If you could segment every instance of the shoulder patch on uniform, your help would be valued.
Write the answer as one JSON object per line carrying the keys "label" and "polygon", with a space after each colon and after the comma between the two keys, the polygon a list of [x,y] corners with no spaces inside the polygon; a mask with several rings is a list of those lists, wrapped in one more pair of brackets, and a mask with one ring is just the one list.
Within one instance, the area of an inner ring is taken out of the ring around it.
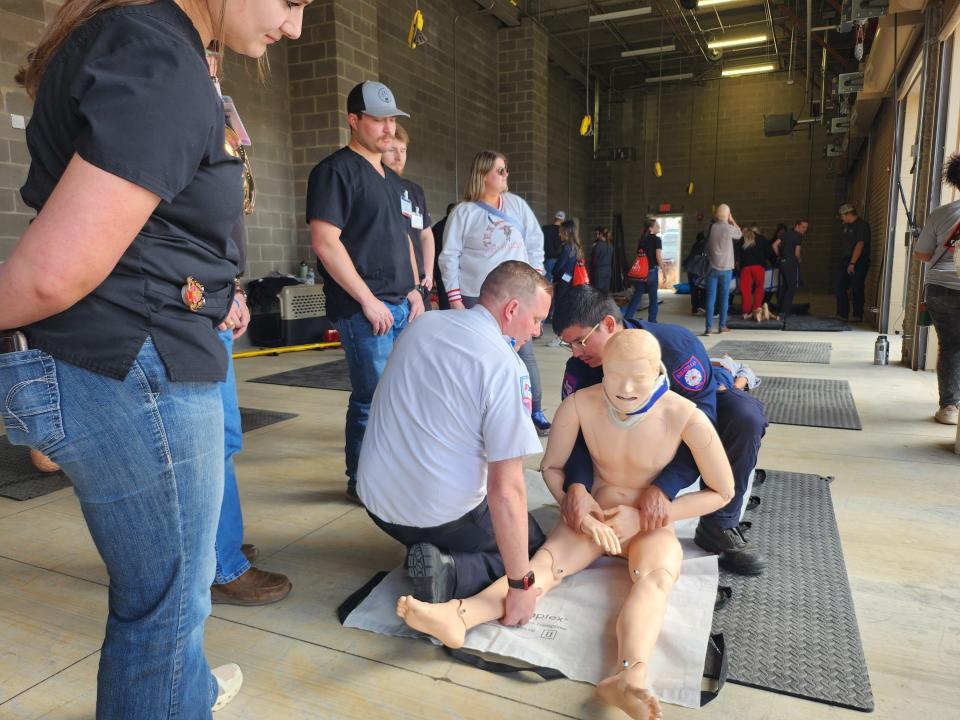
{"label": "shoulder patch on uniform", "polygon": [[532,414],[532,389],[528,375],[521,375],[520,380],[520,389],[521,401],[527,412]]}
{"label": "shoulder patch on uniform", "polygon": [[676,384],[683,390],[689,392],[698,392],[705,386],[706,382],[707,374],[704,367],[697,357],[692,355],[689,359],[676,368],[672,373],[672,377]]}

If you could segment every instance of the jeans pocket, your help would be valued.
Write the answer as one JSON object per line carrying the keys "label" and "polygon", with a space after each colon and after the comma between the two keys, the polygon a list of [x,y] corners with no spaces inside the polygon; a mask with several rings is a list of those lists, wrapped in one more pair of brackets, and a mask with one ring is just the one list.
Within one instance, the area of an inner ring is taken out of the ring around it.
{"label": "jeans pocket", "polygon": [[55,361],[51,356],[39,350],[27,350],[0,355],[0,412],[9,442],[14,445],[25,445],[43,452],[65,438],[64,434]]}

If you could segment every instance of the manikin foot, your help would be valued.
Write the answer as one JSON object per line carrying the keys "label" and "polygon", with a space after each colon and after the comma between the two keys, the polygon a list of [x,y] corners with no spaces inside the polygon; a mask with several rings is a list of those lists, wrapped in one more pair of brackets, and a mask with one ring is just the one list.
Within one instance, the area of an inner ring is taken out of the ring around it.
{"label": "manikin foot", "polygon": [[647,667],[645,662],[635,662],[631,666],[604,680],[597,687],[598,695],[606,702],[619,708],[631,718],[635,720],[662,720],[662,712],[659,701],[652,691],[645,688]]}
{"label": "manikin foot", "polygon": [[411,628],[434,637],[448,647],[456,649],[464,645],[466,627],[460,616],[462,602],[458,600],[451,600],[445,603],[433,604],[420,601],[411,596],[403,596],[398,599],[396,613]]}

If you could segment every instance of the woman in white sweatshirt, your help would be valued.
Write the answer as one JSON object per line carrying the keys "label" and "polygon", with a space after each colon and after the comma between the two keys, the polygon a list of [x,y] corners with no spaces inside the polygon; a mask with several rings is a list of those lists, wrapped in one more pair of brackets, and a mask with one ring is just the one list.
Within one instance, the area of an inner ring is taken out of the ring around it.
{"label": "woman in white sweatshirt", "polygon": [[[526,262],[543,274],[544,262],[544,238],[539,222],[528,204],[520,197],[508,192],[507,178],[509,173],[505,156],[497,152],[485,150],[475,155],[466,184],[463,199],[449,216],[444,230],[443,249],[438,258],[438,263],[452,309],[470,308],[476,303],[482,283],[490,271],[506,260],[518,260]],[[540,434],[548,434],[550,424],[541,410],[541,392],[539,372],[531,341],[517,349],[530,374],[533,403],[532,419]]]}

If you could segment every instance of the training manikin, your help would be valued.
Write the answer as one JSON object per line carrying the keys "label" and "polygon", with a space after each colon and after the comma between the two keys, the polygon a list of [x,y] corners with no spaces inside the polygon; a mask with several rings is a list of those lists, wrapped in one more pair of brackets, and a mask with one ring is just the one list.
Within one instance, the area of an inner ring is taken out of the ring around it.
{"label": "training manikin", "polygon": [[[617,624],[618,664],[598,687],[599,696],[636,719],[661,718],[658,699],[646,689],[647,665],[660,631],[669,595],[681,569],[682,551],[672,525],[639,535],[636,505],[643,490],[673,458],[681,441],[687,443],[708,488],[678,497],[671,505],[671,521],[708,514],[726,505],[735,493],[731,468],[712,423],[693,403],[671,391],[662,367],[658,342],[648,331],[630,329],[616,334],[606,347],[603,383],[579,391],[565,399],[556,415],[542,466],[543,477],[553,496],[562,503],[565,464],[582,429],[597,474],[592,493],[597,505],[576,530],[561,522],[530,561],[538,591],[546,593],[557,587],[563,578],[585,568],[603,554],[624,556],[633,585],[623,604]],[[476,596],[440,604],[423,603],[410,596],[399,598],[397,612],[410,627],[433,636],[449,647],[462,647],[467,629],[504,616],[504,601],[509,587],[503,577]]]}

